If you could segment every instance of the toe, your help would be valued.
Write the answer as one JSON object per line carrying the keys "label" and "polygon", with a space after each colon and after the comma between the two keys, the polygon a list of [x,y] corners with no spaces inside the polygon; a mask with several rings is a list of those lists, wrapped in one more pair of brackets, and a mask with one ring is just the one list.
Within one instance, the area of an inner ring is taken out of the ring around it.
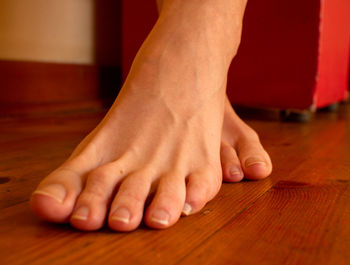
{"label": "toe", "polygon": [[191,174],[188,178],[188,182],[186,188],[186,196],[185,205],[182,212],[185,215],[189,215],[197,212],[201,210],[205,205],[209,201],[215,197],[219,190],[221,186],[222,181],[221,174],[213,170],[203,170],[203,171]]}
{"label": "toe", "polygon": [[272,168],[272,164],[270,158],[268,154],[264,149],[259,140],[260,139],[244,139],[238,141],[237,148],[238,155],[241,162],[241,166],[242,166],[245,177],[249,179],[262,179],[266,177],[271,174]]}
{"label": "toe", "polygon": [[132,174],[124,179],[112,203],[108,222],[111,229],[118,231],[130,231],[136,229],[142,221],[143,212],[146,200],[149,193],[152,182],[150,178],[151,174],[145,171],[140,171]]}
{"label": "toe", "polygon": [[107,214],[108,206],[110,202],[116,186],[125,175],[123,167],[119,161],[115,161],[104,165],[92,171],[87,178],[86,184],[75,205],[73,213],[70,219],[71,224],[75,227],[82,230],[95,230],[101,228],[104,224],[105,219]]}
{"label": "toe", "polygon": [[185,176],[179,173],[174,173],[172,174],[164,175],[160,180],[155,196],[150,205],[146,210],[145,219],[145,223],[150,227],[159,229],[168,227],[174,224],[179,218],[183,209],[185,200],[186,193],[185,184]]}
{"label": "toe", "polygon": [[58,168],[44,179],[33,193],[31,199],[31,206],[34,212],[41,218],[50,222],[63,223],[68,221],[73,209],[76,199],[81,191],[82,187],[82,175],[73,170],[65,168]]}
{"label": "toe", "polygon": [[222,144],[220,153],[223,176],[224,180],[228,182],[238,182],[242,180],[244,175],[241,166],[240,161],[234,148],[228,144]]}

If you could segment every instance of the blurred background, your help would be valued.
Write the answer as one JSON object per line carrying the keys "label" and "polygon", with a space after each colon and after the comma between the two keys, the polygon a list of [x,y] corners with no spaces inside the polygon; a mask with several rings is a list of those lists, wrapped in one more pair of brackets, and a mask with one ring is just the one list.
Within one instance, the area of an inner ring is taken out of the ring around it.
{"label": "blurred background", "polygon": [[121,37],[122,5],[121,0],[49,0],[0,0],[0,102],[2,106],[14,103],[41,103],[89,100],[99,98],[114,97],[119,89],[121,80]]}
{"label": "blurred background", "polygon": [[[46,104],[68,102],[107,101],[107,105],[115,98],[128,71],[138,49],[157,19],[156,1],[120,0],[0,0],[0,109],[27,104]],[[331,106],[347,100],[349,84],[350,33],[350,0],[311,0],[307,1],[249,0],[246,10],[241,44],[238,53],[231,66],[228,81],[228,93],[232,103],[251,107],[308,111]]]}

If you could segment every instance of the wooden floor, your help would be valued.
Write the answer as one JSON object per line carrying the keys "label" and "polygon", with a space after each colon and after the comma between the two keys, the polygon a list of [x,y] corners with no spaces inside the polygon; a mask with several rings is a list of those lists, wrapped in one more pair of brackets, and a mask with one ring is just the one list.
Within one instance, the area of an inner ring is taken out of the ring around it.
{"label": "wooden floor", "polygon": [[200,213],[181,219],[175,226],[163,231],[150,230],[143,226],[132,233],[115,233],[106,228],[99,231],[86,233],[74,230],[68,225],[55,225],[42,222],[31,213],[28,202],[30,194],[41,179],[64,160],[86,133],[94,127],[104,114],[104,110],[99,106],[84,105],[71,108],[66,106],[29,108],[26,112],[13,109],[0,117],[0,264],[272,264],[350,264],[350,105],[342,105],[337,113],[318,113],[312,121],[305,124],[280,122],[273,113],[258,119],[255,114],[247,115],[247,122],[260,133],[261,139],[272,157],[274,168],[272,176],[262,181],[246,181],[236,184],[224,184],[219,194]]}

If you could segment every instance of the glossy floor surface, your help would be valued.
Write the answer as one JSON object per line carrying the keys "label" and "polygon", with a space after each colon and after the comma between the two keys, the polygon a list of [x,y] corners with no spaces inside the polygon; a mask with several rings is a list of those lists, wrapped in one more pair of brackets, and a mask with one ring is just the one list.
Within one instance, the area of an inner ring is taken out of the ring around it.
{"label": "glossy floor surface", "polygon": [[99,104],[70,104],[63,106],[28,107],[24,110],[13,108],[3,109],[0,118],[0,264],[270,264],[350,264],[350,105],[342,105],[336,113],[319,112],[309,123],[286,123],[279,121],[276,113],[248,113],[244,118],[259,134],[274,163],[274,172],[268,179],[261,181],[246,181],[236,184],[225,183],[219,193],[200,213],[181,219],[175,226],[163,231],[150,230],[143,226],[131,233],[115,233],[106,228],[96,232],[79,232],[67,225],[56,225],[43,222],[31,213],[28,202],[30,194],[43,177],[65,160],[78,142],[94,127],[106,112]]}

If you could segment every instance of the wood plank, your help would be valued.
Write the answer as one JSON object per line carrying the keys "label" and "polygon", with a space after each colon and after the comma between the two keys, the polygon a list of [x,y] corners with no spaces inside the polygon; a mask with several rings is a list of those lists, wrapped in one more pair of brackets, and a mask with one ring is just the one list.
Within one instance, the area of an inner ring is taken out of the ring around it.
{"label": "wood plank", "polygon": [[332,182],[327,184],[314,184],[298,182],[280,181],[273,188],[250,207],[234,218],[218,232],[210,238],[201,246],[180,262],[180,264],[346,264],[350,257],[348,250],[341,255],[341,259],[337,258],[337,263],[329,263],[331,250],[335,239],[339,236],[339,230],[338,223],[341,217],[340,211],[345,208],[349,209],[350,196],[348,196],[350,189],[349,183]]}
{"label": "wood plank", "polygon": [[[250,124],[259,131],[265,145],[272,156],[275,166],[272,176],[264,181],[246,181],[236,184],[224,184],[218,195],[198,214],[183,218],[175,226],[163,231],[149,230],[143,226],[131,233],[115,233],[106,228],[92,233],[77,232],[68,225],[52,225],[38,220],[30,211],[27,200],[31,191],[42,177],[63,160],[73,147],[97,122],[101,114],[86,113],[82,114],[71,113],[57,117],[43,116],[15,118],[0,120],[2,126],[8,122],[9,126],[0,135],[7,135],[7,140],[1,140],[0,159],[0,176],[7,176],[10,180],[0,184],[0,202],[4,201],[0,210],[0,264],[57,264],[74,263],[85,264],[98,263],[147,264],[208,263],[219,264],[241,257],[238,263],[244,264],[255,263],[277,256],[276,262],[287,258],[291,262],[311,262],[322,258],[339,264],[348,257],[340,251],[347,249],[341,243],[349,241],[350,230],[337,227],[337,223],[347,226],[350,221],[348,194],[350,140],[349,136],[349,106],[343,106],[338,114],[320,114],[309,124],[280,123],[275,120],[267,121],[248,120]],[[327,247],[334,246],[327,252],[320,254]],[[272,246],[267,240],[271,234]],[[47,127],[51,120],[52,128]],[[10,187],[10,192],[3,192]]]}

